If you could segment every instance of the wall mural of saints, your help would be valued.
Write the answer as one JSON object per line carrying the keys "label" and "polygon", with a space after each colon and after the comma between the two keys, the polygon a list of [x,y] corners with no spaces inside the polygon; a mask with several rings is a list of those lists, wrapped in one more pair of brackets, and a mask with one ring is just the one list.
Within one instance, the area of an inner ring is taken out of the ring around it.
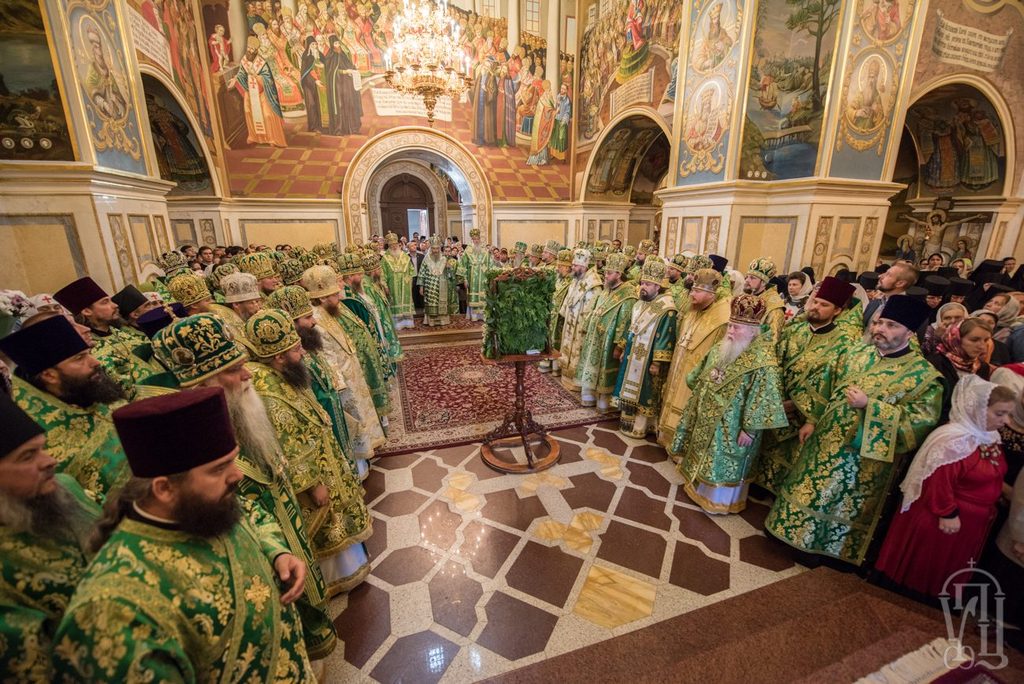
{"label": "wall mural of saints", "polygon": [[212,184],[208,165],[194,131],[180,106],[161,83],[144,74],[143,79],[147,109],[160,175],[163,179],[173,181],[178,184],[170,192],[170,196],[189,195],[212,195]]}
{"label": "wall mural of saints", "polygon": [[7,0],[0,9],[0,160],[75,160],[61,97],[48,45],[41,13],[37,0]]}
{"label": "wall mural of saints", "polygon": [[92,142],[100,165],[146,175],[147,169],[142,154],[140,127],[134,100],[134,86],[129,76],[120,38],[120,19],[113,3],[108,0],[72,0],[68,3],[67,17],[71,32],[78,82],[85,101]]}
{"label": "wall mural of saints", "polygon": [[739,176],[744,179],[763,180],[799,178],[814,175],[818,156],[825,102],[843,5],[839,0],[763,0],[758,6],[744,126]]}

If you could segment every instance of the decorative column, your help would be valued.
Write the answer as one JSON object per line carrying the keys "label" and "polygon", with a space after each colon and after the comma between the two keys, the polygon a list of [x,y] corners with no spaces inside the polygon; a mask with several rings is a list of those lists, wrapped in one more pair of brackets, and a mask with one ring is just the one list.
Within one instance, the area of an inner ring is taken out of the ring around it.
{"label": "decorative column", "polygon": [[548,0],[547,10],[547,33],[546,37],[547,43],[545,78],[551,82],[553,95],[559,91],[560,83],[559,55],[560,37],[560,0]]}
{"label": "decorative column", "polygon": [[509,52],[510,54],[514,53],[520,44],[520,0],[507,0],[507,37]]}

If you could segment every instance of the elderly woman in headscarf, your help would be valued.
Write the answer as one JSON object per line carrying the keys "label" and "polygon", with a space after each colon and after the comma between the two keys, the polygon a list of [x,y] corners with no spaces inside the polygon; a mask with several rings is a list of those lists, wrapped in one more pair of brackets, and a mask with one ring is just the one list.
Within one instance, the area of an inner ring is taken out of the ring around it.
{"label": "elderly woman in headscarf", "polygon": [[954,389],[964,376],[976,375],[988,381],[993,369],[983,358],[992,334],[987,326],[977,319],[967,319],[949,326],[935,352],[926,358],[942,375],[944,388],[942,410],[940,423],[948,421]]}
{"label": "elderly woman in headscarf", "polygon": [[922,351],[926,356],[935,352],[938,345],[941,341],[950,326],[968,318],[968,311],[962,304],[951,302],[938,307],[936,321],[926,328],[924,339],[922,343]]}
{"label": "elderly woman in headscarf", "polygon": [[787,320],[791,319],[802,312],[803,308],[811,294],[814,284],[810,277],[805,273],[801,271],[797,271],[790,274],[787,279],[786,292],[784,297],[785,307],[785,315]]}
{"label": "elderly woman in headscarf", "polygon": [[[996,327],[993,337],[996,341],[1006,343],[1013,331],[1020,327],[1024,326],[1024,317],[1021,316],[1021,305],[1019,300],[1009,294],[1005,294],[1006,301],[997,311],[997,320]],[[985,308],[989,308],[987,303]]]}
{"label": "elderly woman in headscarf", "polygon": [[[993,338],[988,342],[986,351],[982,358],[986,362],[995,367],[1004,365],[1011,362],[1009,350],[1006,344],[997,341]],[[970,317],[979,319],[994,334],[998,320],[998,315],[987,309],[979,309],[971,313]]]}
{"label": "elderly woman in headscarf", "polygon": [[[903,495],[900,513],[894,518],[881,549],[875,568],[892,581],[918,594],[935,597],[946,587],[947,578],[979,559],[994,520],[1006,469],[998,430],[1004,426],[1012,413],[1017,398],[1012,390],[969,375],[960,381],[955,391],[950,422],[935,429],[921,445],[900,488]],[[964,572],[957,584],[969,583],[971,572]]]}

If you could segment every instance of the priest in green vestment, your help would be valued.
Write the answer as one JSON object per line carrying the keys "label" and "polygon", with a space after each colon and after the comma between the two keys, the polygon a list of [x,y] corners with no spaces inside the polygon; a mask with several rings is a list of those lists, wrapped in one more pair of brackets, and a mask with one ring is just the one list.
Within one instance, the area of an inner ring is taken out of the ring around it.
{"label": "priest in green vestment", "polygon": [[387,288],[382,276],[381,257],[372,251],[366,251],[361,256],[361,260],[363,272],[360,280],[351,284],[352,289],[364,302],[369,309],[376,314],[381,328],[382,334],[387,343],[388,354],[393,364],[403,361],[403,353],[394,319],[389,315],[390,305],[387,294],[381,288]]}
{"label": "priest in green vestment", "polygon": [[394,327],[399,330],[414,326],[413,281],[416,275],[415,266],[409,255],[403,250],[395,233],[389,232],[386,237],[387,250],[381,259],[381,266],[387,287]]}
{"label": "priest in green vestment", "polygon": [[272,253],[264,251],[240,255],[237,260],[237,264],[241,272],[252,275],[258,282],[261,295],[265,297],[280,287],[282,283],[276,259],[272,255]]}
{"label": "priest in green vestment", "polygon": [[249,365],[253,387],[264,403],[285,457],[286,470],[293,487],[303,501],[303,517],[308,527],[314,527],[313,520],[323,520],[317,530],[309,535],[324,577],[328,597],[347,591],[362,582],[369,571],[369,560],[363,543],[373,532],[357,475],[342,452],[334,433],[331,416],[322,408],[312,390],[310,373],[302,360],[304,353],[300,339],[290,318],[280,309],[265,309],[247,321],[247,333],[257,350],[257,355]]}
{"label": "priest in green vestment", "polygon": [[209,312],[219,315],[233,335],[245,346],[251,346],[245,335],[245,322],[263,307],[264,302],[258,280],[251,274],[239,272],[228,275],[222,279],[221,283],[225,293],[225,305],[221,307],[213,303],[209,307]]}
{"label": "priest in green vestment", "polygon": [[[373,302],[362,290],[363,269],[361,256],[354,251],[340,255],[335,261],[338,270],[340,291],[340,303],[349,309],[356,318],[361,321],[373,340],[387,379],[393,377],[397,369],[395,353],[400,356],[401,350],[396,337],[394,343],[389,340],[381,320],[381,313]],[[389,316],[385,310],[384,317]]]}
{"label": "priest in green vestment", "polygon": [[[424,300],[424,325],[429,327],[450,325],[450,317],[458,312],[457,308],[453,309],[450,294],[452,284],[450,260],[441,253],[441,238],[436,235],[430,238],[430,250],[421,262],[418,277],[419,288]],[[473,286],[486,287],[486,270],[484,273],[482,286],[474,275],[472,280],[467,280],[467,289],[472,281]],[[483,306],[483,289],[478,307],[482,318]],[[471,320],[477,320],[474,309],[474,313],[466,314]]]}
{"label": "priest in green vestment", "polygon": [[844,311],[854,292],[853,286],[829,275],[821,281],[816,293],[808,299],[802,315],[785,325],[777,349],[783,379],[784,405],[788,419],[788,426],[766,433],[756,469],[755,482],[774,494],[788,474],[801,443],[799,432],[809,423],[811,427],[818,422],[832,396],[834,387],[845,364],[845,356],[852,348],[860,346],[859,326],[854,333],[838,325],[837,320]]}
{"label": "priest in green vestment", "polygon": [[782,403],[782,383],[773,340],[766,326],[761,327],[767,309],[757,296],[744,294],[733,299],[728,327],[725,335],[688,375],[687,382],[693,392],[684,410],[670,452],[682,455],[678,468],[684,479],[684,492],[708,513],[720,514],[741,512],[746,506],[751,469],[764,431],[785,426],[786,418]]}
{"label": "priest in green vestment", "polygon": [[577,376],[588,320],[598,296],[603,286],[603,279],[597,270],[589,268],[592,256],[589,250],[578,247],[573,254],[571,269],[572,280],[561,307],[559,313],[564,322],[559,350],[560,356],[558,360],[561,367],[561,383],[568,390],[579,392],[581,388]]}
{"label": "priest in green vestment", "polygon": [[637,283],[623,281],[626,258],[620,253],[612,253],[607,258],[604,270],[604,287],[599,293],[588,321],[577,370],[577,379],[581,388],[581,401],[584,406],[595,406],[602,411],[612,410],[611,397],[615,388],[627,335],[631,321],[631,314],[638,297]]}
{"label": "priest in green vestment", "polygon": [[771,279],[775,277],[777,270],[773,260],[769,257],[760,257],[749,264],[745,277],[743,287],[744,293],[757,296],[764,301],[767,310],[765,321],[771,332],[773,340],[777,343],[780,338],[786,320],[785,309],[785,302],[775,287],[769,285]]}
{"label": "priest in green vestment", "polygon": [[[548,343],[552,352],[557,352],[561,349],[562,330],[565,322],[560,310],[573,280],[571,273],[572,250],[559,250],[554,266],[555,270],[555,283],[548,326]],[[557,358],[540,362],[538,370],[543,373],[551,372],[554,377],[559,377],[561,372],[561,364]]]}
{"label": "priest in green vestment", "polygon": [[126,325],[118,325],[120,320],[118,307],[101,287],[89,277],[82,277],[54,293],[54,298],[59,302],[82,324],[90,328],[93,341],[92,354],[104,367],[110,376],[122,386],[128,399],[134,398],[135,383],[163,370],[151,361],[152,352],[149,341],[143,334]]}
{"label": "priest in green vestment", "polygon": [[0,670],[3,681],[48,682],[54,680],[51,668],[52,639],[69,601],[88,563],[87,542],[100,511],[71,477],[55,473],[56,461],[46,452],[44,431],[5,394],[0,393],[0,495]]}
{"label": "priest in green vestment", "polygon": [[70,601],[53,639],[54,680],[119,682],[238,681],[281,682],[314,681],[294,603],[303,592],[307,566],[289,550],[276,523],[262,509],[247,502],[241,505],[236,492],[242,475],[234,462],[238,451],[222,389],[202,388],[142,400],[116,410],[113,417],[134,477],[107,506],[93,542],[99,548]]}
{"label": "priest in green vestment", "polygon": [[648,256],[652,255],[657,256],[657,246],[653,240],[649,239],[642,239],[637,248],[634,262],[624,274],[624,279],[635,282],[639,279],[644,264]]}
{"label": "priest in green vestment", "polygon": [[339,376],[336,386],[342,388],[344,410],[354,419],[349,425],[355,460],[369,459],[376,447],[383,445],[391,406],[389,387],[375,343],[362,321],[347,306],[342,306],[337,274],[329,265],[319,265],[310,268],[303,274],[302,285],[307,291],[314,306],[314,318],[323,334],[324,353],[330,368]]}
{"label": "priest in green vestment", "polygon": [[641,439],[657,429],[657,417],[660,413],[662,394],[674,350],[677,328],[675,302],[665,288],[667,284],[665,264],[659,258],[651,256],[646,259],[639,278],[639,299],[633,306],[629,329],[612,401],[620,408],[619,430],[629,436]]}
{"label": "priest in green vestment", "polygon": [[[465,284],[467,295],[467,308],[466,317],[472,321],[484,319],[487,287],[487,273],[491,270],[500,268],[500,264],[496,263],[490,252],[481,246],[481,230],[474,228],[469,231],[471,241],[458,260],[457,273],[458,279]],[[420,288],[425,287],[422,278],[424,267],[421,262],[420,269]],[[431,251],[433,251],[433,242],[431,242]],[[424,263],[430,257],[424,257]]]}
{"label": "priest in green vestment", "polygon": [[676,254],[670,260],[666,261],[666,277],[668,282],[667,291],[675,302],[678,313],[682,314],[688,303],[689,290],[686,285],[685,275],[690,272],[690,257],[683,254]]}
{"label": "priest in green vestment", "polygon": [[910,341],[931,312],[925,303],[905,295],[891,295],[869,328],[872,344],[856,348],[848,354],[828,402],[817,422],[809,429],[765,522],[766,531],[802,551],[833,557],[855,565],[863,564],[887,498],[896,484],[895,479],[905,461],[940,419],[943,388],[941,377]]}
{"label": "priest in green vestment", "polygon": [[[663,392],[662,409],[658,421],[658,441],[665,449],[670,449],[683,412],[691,396],[691,391],[687,379],[691,371],[703,360],[710,350],[724,335],[730,314],[730,297],[721,290],[722,274],[710,268],[701,268],[689,277],[690,284],[687,307],[679,314],[676,341],[666,385]],[[670,452],[670,456],[677,460],[678,455]]]}
{"label": "priest in green vestment", "polygon": [[53,313],[46,317],[39,317],[30,325],[0,340],[0,350],[17,365],[13,386],[13,398],[47,433],[47,448],[57,463],[56,469],[73,477],[94,501],[102,503],[111,491],[125,482],[129,474],[123,451],[110,417],[111,407],[124,399],[124,391],[91,354],[88,345],[65,317]]}
{"label": "priest in green vestment", "polygon": [[311,660],[322,659],[331,653],[337,644],[337,637],[328,612],[323,576],[309,540],[326,515],[321,515],[311,522],[317,527],[306,526],[299,498],[288,479],[285,457],[261,399],[252,387],[251,374],[245,364],[248,358],[246,350],[229,336],[221,322],[214,316],[201,314],[174,322],[154,337],[158,357],[167,360],[183,388],[202,387],[219,387],[223,389],[239,449],[235,464],[244,475],[238,486],[239,494],[262,508],[278,525],[290,551],[308,566],[303,596],[296,603],[303,629],[304,642]]}

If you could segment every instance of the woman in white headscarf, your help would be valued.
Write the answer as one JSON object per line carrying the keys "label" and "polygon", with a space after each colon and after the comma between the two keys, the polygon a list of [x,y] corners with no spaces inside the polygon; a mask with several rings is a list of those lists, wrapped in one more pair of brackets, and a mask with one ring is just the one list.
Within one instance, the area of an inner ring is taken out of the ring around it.
{"label": "woman in white headscarf", "polygon": [[[934,430],[921,445],[901,486],[903,497],[901,508],[888,531],[875,568],[896,583],[919,594],[936,597],[946,588],[946,581],[955,571],[970,568],[970,561],[979,559],[996,513],[996,504],[1001,495],[1006,464],[1000,445],[999,429],[1004,426],[1012,413],[1017,398],[1013,391],[972,375],[966,375],[958,382],[954,391],[949,423]],[[968,583],[971,574],[963,573],[958,583]]]}
{"label": "woman in white headscarf", "polygon": [[787,291],[784,297],[785,307],[785,315],[787,321],[800,314],[811,294],[815,284],[807,274],[801,271],[797,271],[790,274],[787,279]]}

